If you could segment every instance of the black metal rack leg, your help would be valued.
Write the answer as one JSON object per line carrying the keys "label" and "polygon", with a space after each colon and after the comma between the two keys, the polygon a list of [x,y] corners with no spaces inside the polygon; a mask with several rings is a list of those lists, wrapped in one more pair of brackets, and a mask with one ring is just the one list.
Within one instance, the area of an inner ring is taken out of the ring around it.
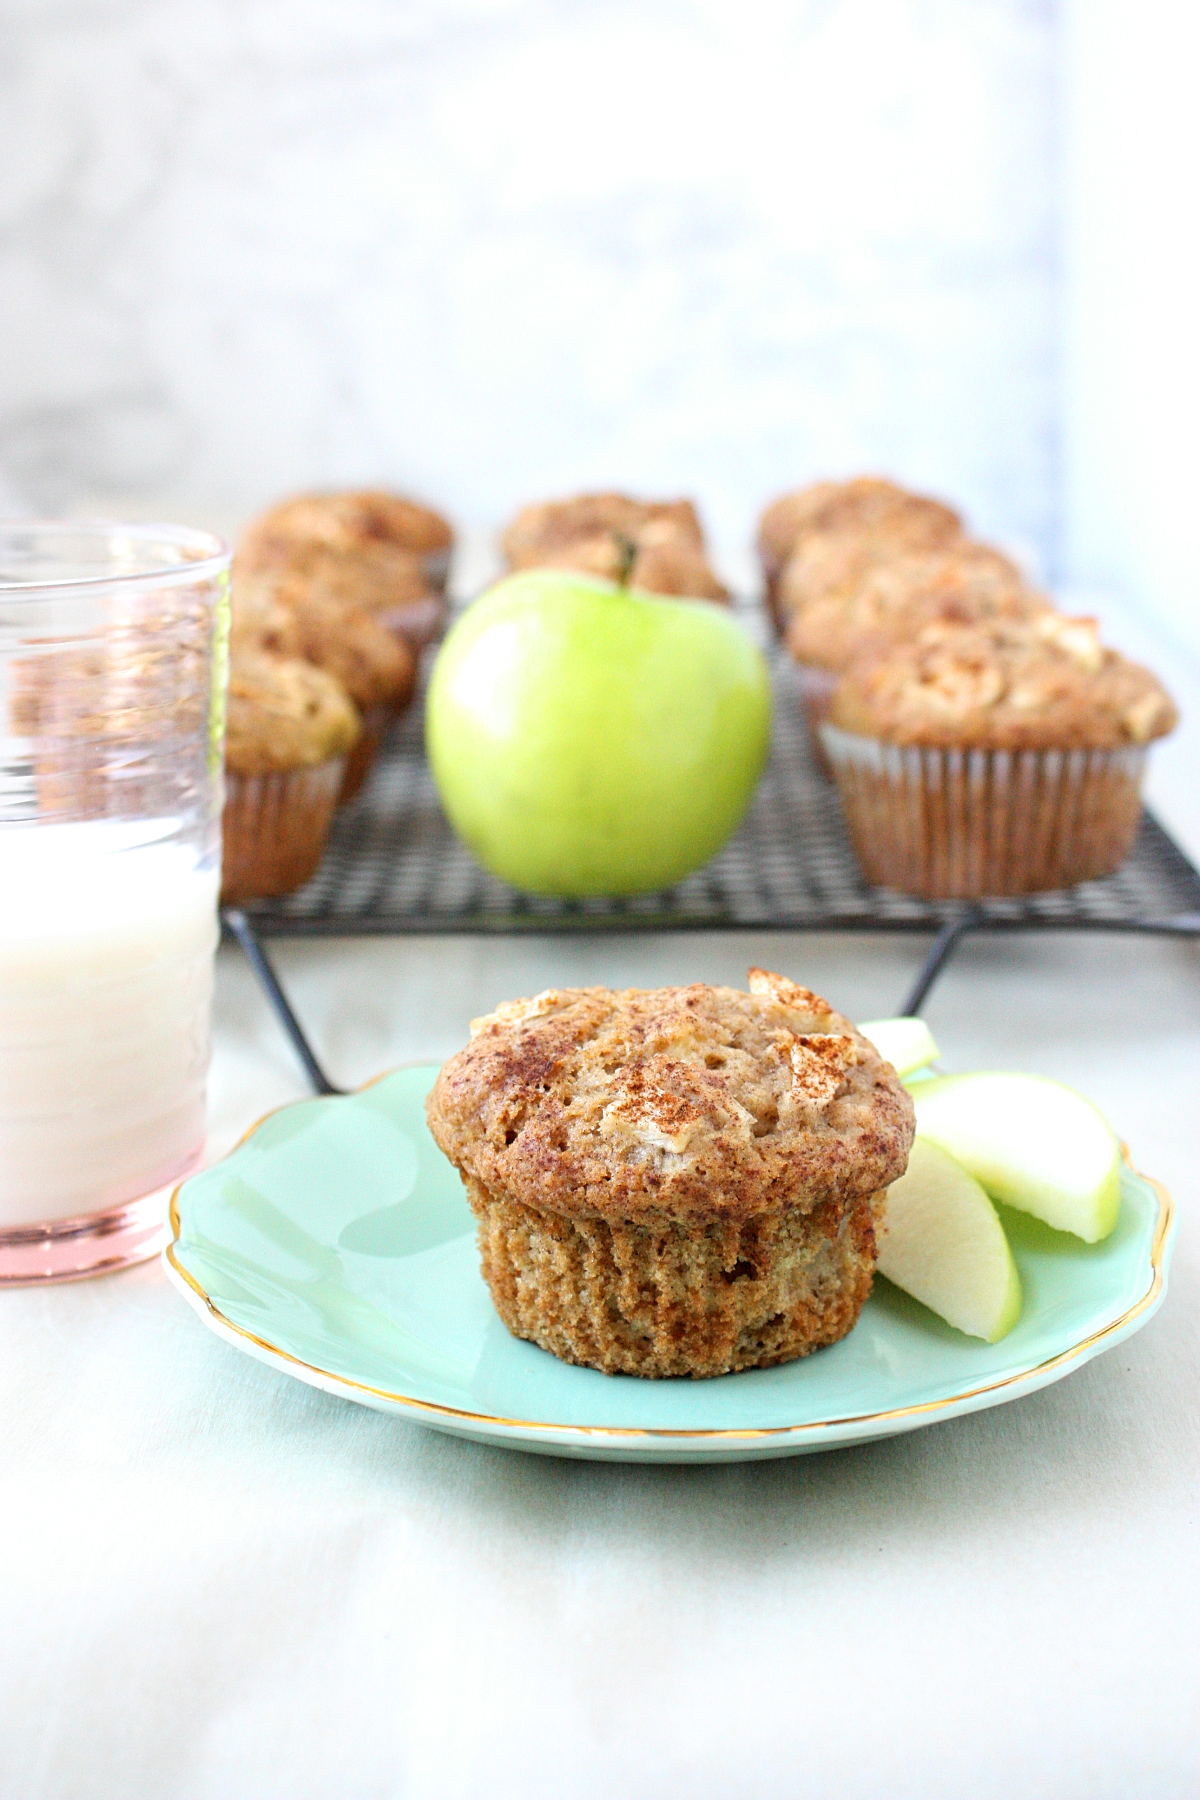
{"label": "black metal rack leg", "polygon": [[957,917],[947,921],[935,938],[916,982],[900,1012],[900,1016],[916,1016],[964,935],[975,926],[980,916],[976,908],[970,907]]}
{"label": "black metal rack leg", "polygon": [[316,1057],[269,961],[252,927],[240,909],[224,908],[221,913],[222,923],[242,950],[267,998],[293,1045],[315,1091],[321,1095],[336,1095],[346,1092],[330,1081]]}

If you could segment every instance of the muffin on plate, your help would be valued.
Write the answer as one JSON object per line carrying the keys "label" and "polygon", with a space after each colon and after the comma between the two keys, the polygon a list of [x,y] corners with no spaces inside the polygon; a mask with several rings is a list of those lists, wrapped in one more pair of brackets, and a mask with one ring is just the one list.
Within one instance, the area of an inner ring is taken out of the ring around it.
{"label": "muffin on plate", "polygon": [[770,605],[781,625],[787,617],[790,594],[782,585],[782,574],[790,559],[815,539],[830,538],[841,555],[856,547],[863,564],[871,557],[911,550],[935,549],[952,543],[962,534],[960,515],[941,502],[917,495],[882,477],[864,476],[841,482],[824,481],[783,494],[766,508],[760,517],[757,542]]}
{"label": "muffin on plate", "polygon": [[905,1167],[913,1132],[912,1102],[890,1065],[824,1000],[779,975],[752,969],[749,992],[699,985],[650,991],[556,990],[504,1005],[472,1024],[472,1042],[444,1066],[426,1102],[431,1133],[460,1174],[477,1220],[483,1274],[505,1326],[561,1358],[613,1373],[708,1376],[783,1362],[840,1339],[853,1327],[870,1290],[876,1255],[872,1208]]}
{"label": "muffin on plate", "polygon": [[1095,620],[1045,612],[1029,618],[998,618],[966,625],[937,621],[926,626],[909,642],[868,647],[837,684],[820,734],[839,789],[854,847],[868,881],[928,897],[976,898],[1066,887],[1113,872],[1131,849],[1140,815],[1140,787],[1149,743],[1173,729],[1178,714],[1157,677],[1101,644]]}
{"label": "muffin on plate", "polygon": [[331,675],[307,662],[241,648],[231,656],[227,703],[221,899],[228,903],[288,893],[308,880],[320,863],[347,762],[361,731],[359,716],[344,689]]}
{"label": "muffin on plate", "polygon": [[362,730],[347,762],[340,798],[344,803],[360,790],[376,758],[387,726],[411,701],[416,685],[416,659],[410,648],[363,610],[312,593],[305,583],[265,576],[249,579],[239,576],[232,586],[232,644],[300,658],[331,674],[347,692],[360,714]]}
{"label": "muffin on plate", "polygon": [[674,596],[724,601],[730,597],[708,562],[702,529],[692,501],[643,502],[618,493],[599,493],[531,505],[520,511],[502,535],[502,546],[510,571],[539,567],[565,568],[618,581],[641,590]]}

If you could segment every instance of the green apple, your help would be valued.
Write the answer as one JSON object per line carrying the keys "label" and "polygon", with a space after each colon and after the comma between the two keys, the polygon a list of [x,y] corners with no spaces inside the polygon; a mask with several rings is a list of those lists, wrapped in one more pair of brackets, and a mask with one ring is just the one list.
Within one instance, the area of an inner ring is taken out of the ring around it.
{"label": "green apple", "polygon": [[984,1189],[953,1157],[932,1142],[918,1138],[914,1143],[906,1173],[888,1189],[883,1216],[877,1228],[878,1271],[963,1333],[995,1343],[1013,1328],[1021,1313],[1022,1289],[1018,1271],[997,1212]]}
{"label": "green apple", "polygon": [[940,1145],[964,1165],[993,1197],[1091,1243],[1107,1237],[1116,1226],[1120,1201],[1120,1150],[1116,1136],[1097,1109],[1072,1090],[1048,1079],[1024,1074],[982,1073],[938,1078],[912,1086],[918,1135]]}
{"label": "green apple", "polygon": [[902,1078],[926,1067],[940,1057],[938,1047],[925,1021],[918,1017],[900,1017],[872,1021],[859,1025],[858,1029],[886,1061],[890,1062]]}
{"label": "green apple", "polygon": [[487,869],[520,889],[558,896],[627,895],[672,885],[708,860],[734,831],[746,810],[767,758],[771,694],[764,659],[726,608],[706,602],[656,597],[562,571],[530,570],[508,577],[476,601],[450,631],[436,661],[427,698],[426,745],[435,782],[451,824]]}

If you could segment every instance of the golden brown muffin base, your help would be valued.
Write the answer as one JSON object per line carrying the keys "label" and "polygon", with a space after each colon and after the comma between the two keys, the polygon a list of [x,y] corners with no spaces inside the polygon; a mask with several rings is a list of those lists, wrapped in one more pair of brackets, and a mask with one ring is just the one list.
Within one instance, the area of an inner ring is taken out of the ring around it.
{"label": "golden brown muffin base", "polygon": [[838,788],[854,850],[869,883],[929,898],[983,898],[1061,889],[1113,873],[1132,849],[1140,815],[1140,787],[1147,754],[1145,748],[1016,752],[899,746],[854,736],[825,723],[820,733]]}
{"label": "golden brown muffin base", "polygon": [[344,756],[315,766],[264,774],[242,774],[226,769],[226,797],[222,827],[223,837],[221,903],[230,904],[288,893],[304,884],[315,873],[323,854],[345,770]]}
{"label": "golden brown muffin base", "polygon": [[633,1223],[564,1216],[495,1196],[474,1178],[464,1177],[468,1199],[478,1219],[482,1271],[500,1317],[513,1335],[533,1342],[563,1361],[641,1377],[711,1376],[787,1362],[841,1339],[854,1327],[871,1288],[876,1254],[871,1197],[843,1206],[831,1200],[804,1214],[798,1210],[690,1228],[664,1214]]}

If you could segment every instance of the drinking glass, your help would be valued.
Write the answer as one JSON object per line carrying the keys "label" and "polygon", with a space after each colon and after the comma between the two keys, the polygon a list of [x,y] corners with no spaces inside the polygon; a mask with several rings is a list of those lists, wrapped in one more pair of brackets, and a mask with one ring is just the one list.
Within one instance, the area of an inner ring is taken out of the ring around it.
{"label": "drinking glass", "polygon": [[228,643],[228,550],[216,537],[165,525],[0,522],[0,1285],[94,1274],[154,1254],[165,1240],[168,1193],[203,1152],[220,855],[224,700]]}

